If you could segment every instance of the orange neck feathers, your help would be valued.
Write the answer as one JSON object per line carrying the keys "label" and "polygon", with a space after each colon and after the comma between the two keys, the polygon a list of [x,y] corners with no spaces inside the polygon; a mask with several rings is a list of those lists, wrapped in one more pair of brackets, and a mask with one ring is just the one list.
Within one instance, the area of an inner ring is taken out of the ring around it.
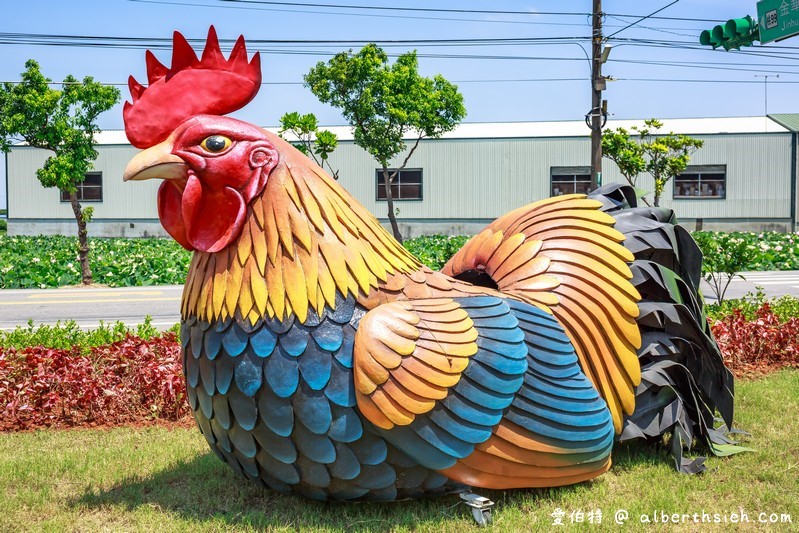
{"label": "orange neck feathers", "polygon": [[304,323],[311,308],[320,314],[325,306],[334,307],[336,290],[345,295],[364,296],[384,282],[392,274],[412,272],[421,267],[420,263],[389,235],[376,219],[347,192],[305,156],[277,136],[267,133],[269,139],[281,153],[281,161],[271,174],[263,193],[250,202],[242,234],[228,247],[216,253],[194,252],[183,297],[182,314],[184,319],[193,316],[210,322],[237,316],[254,324],[261,317],[284,319],[294,315]]}

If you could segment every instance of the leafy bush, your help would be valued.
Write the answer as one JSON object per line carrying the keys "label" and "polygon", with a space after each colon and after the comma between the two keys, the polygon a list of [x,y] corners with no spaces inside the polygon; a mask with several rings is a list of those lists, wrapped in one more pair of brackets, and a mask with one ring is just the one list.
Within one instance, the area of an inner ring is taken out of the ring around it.
{"label": "leafy bush", "polygon": [[[152,325],[152,320],[151,316],[146,316],[144,322],[133,329],[118,321],[113,324],[101,323],[99,327],[88,330],[82,330],[74,320],[68,320],[63,322],[59,321],[54,325],[44,325],[34,326],[33,320],[25,327],[18,326],[12,331],[0,331],[0,347],[21,349],[34,346],[64,350],[77,347],[87,353],[93,347],[106,345],[123,340],[129,335],[135,336],[144,340],[149,340],[162,334],[159,330]],[[170,331],[177,333],[180,325],[176,324]]]}
{"label": "leafy bush", "polygon": [[65,427],[83,425],[109,424],[113,425],[157,419],[176,420],[186,415],[188,410],[181,368],[180,344],[173,332],[147,340],[130,335],[110,345],[93,347],[87,356],[79,347],[64,349],[47,348],[42,346],[23,348],[0,348],[0,430],[15,430],[54,426]]}
{"label": "leafy bush", "polygon": [[[112,287],[184,283],[191,254],[170,239],[146,238],[137,239],[121,238],[93,238],[92,243],[91,265],[96,283]],[[77,256],[76,237],[48,236],[29,237],[0,235],[0,288],[45,288],[80,284],[80,272]],[[742,264],[739,271],[799,269],[799,235],[772,232],[759,234],[749,233],[693,232],[700,246],[708,242],[723,243],[740,240],[754,255]],[[469,236],[455,236],[431,235],[405,241],[405,247],[429,267],[438,270],[468,240]],[[707,262],[712,263],[715,252],[708,246],[703,246]]]}
{"label": "leafy bush", "polygon": [[765,232],[761,233],[743,232],[711,232],[701,231],[692,233],[693,237],[699,244],[706,258],[712,260],[712,252],[703,247],[703,242],[712,240],[722,244],[743,241],[747,247],[751,247],[752,256],[745,263],[739,271],[799,270],[799,234],[793,233]]}
{"label": "leafy bush", "polygon": [[[91,240],[92,252],[90,259],[95,282],[113,287],[161,284],[181,284],[185,282],[191,254],[170,239],[145,238],[141,239],[113,238],[95,238]],[[11,237],[0,235],[0,288],[43,288],[76,285],[80,283],[80,270],[78,262],[76,238],[63,236]],[[431,235],[405,241],[406,248],[423,262],[435,270],[440,269],[452,255],[460,249],[469,237],[465,236],[448,237],[441,235]]]}
{"label": "leafy bush", "polygon": [[743,271],[750,265],[757,255],[757,248],[746,239],[726,233],[697,232],[693,235],[703,254],[702,275],[709,285],[719,303],[724,301],[726,292],[732,281]]}
{"label": "leafy bush", "polygon": [[[1,334],[0,361],[0,431],[16,430],[55,426],[116,425],[156,420],[179,420],[188,414],[181,365],[180,345],[175,331],[158,334],[148,321],[136,328],[136,336],[122,324],[102,325],[97,331],[82,331],[72,322],[52,326],[28,327]],[[711,316],[722,316],[710,323],[727,365],[738,375],[760,373],[783,367],[799,367],[799,299],[786,297],[767,302],[761,292],[739,301],[730,300],[711,309]],[[742,303],[744,307],[723,315],[734,303]]]}
{"label": "leafy bush", "polygon": [[792,318],[799,318],[799,298],[787,295],[776,298],[766,298],[762,288],[758,288],[756,293],[749,293],[741,299],[728,299],[715,304],[708,304],[704,310],[711,321],[721,320],[739,311],[746,320],[755,320],[760,308],[767,304],[780,322],[786,322]]}
{"label": "leafy bush", "polygon": [[799,299],[793,296],[785,295],[778,298],[770,300],[768,303],[774,313],[781,322],[786,322],[793,318],[799,318]]}
{"label": "leafy bush", "polygon": [[793,317],[785,321],[780,320],[768,303],[764,303],[756,312],[753,320],[748,319],[740,310],[736,310],[731,314],[715,322],[711,328],[722,352],[726,364],[737,375],[753,373],[761,373],[783,367],[799,367],[799,318]]}
{"label": "leafy bush", "polygon": [[705,311],[713,333],[722,353],[726,365],[737,375],[758,374],[784,367],[799,367],[799,298],[787,295],[777,298],[768,299],[760,287],[757,292],[747,294],[744,298],[725,300],[716,304],[707,304]]}
{"label": "leafy bush", "polygon": [[[170,239],[93,238],[91,242],[92,251],[90,258],[95,282],[113,287],[161,284],[183,284],[187,275],[190,253]],[[76,285],[80,283],[80,268],[77,257],[77,238],[60,236],[12,237],[0,235],[0,288],[43,288]]]}
{"label": "leafy bush", "polygon": [[465,243],[471,237],[467,236],[456,236],[450,237],[442,235],[428,235],[404,241],[403,246],[423,263],[434,270],[440,270],[444,265]]}

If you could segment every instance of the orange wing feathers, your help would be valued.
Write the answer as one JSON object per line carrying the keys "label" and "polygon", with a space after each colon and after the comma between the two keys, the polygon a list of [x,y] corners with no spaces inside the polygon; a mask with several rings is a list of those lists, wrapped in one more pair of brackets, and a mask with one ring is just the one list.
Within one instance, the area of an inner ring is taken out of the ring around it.
{"label": "orange wing feathers", "polygon": [[597,209],[602,205],[581,195],[568,195],[537,202],[511,212],[498,219],[465,245],[447,264],[441,272],[455,277],[469,270],[483,270],[493,278],[501,292],[525,300],[553,313],[566,331],[575,347],[583,370],[605,399],[612,413],[616,431],[620,432],[623,413],[631,414],[635,406],[635,388],[640,381],[640,368],[636,352],[641,343],[640,332],[635,320],[638,315],[637,301],[641,298],[630,282],[632,275],[626,263],[633,260],[632,254],[621,245],[625,237],[612,228],[615,219]]}
{"label": "orange wing feathers", "polygon": [[361,321],[355,337],[354,362],[353,368],[357,401],[362,412],[374,425],[388,430],[397,425],[409,425],[417,415],[429,412],[435,405],[435,401],[445,398],[449,388],[457,384],[470,356],[477,352],[477,333],[469,316],[451,299],[440,298],[414,301],[399,301],[382,305],[366,314]]}

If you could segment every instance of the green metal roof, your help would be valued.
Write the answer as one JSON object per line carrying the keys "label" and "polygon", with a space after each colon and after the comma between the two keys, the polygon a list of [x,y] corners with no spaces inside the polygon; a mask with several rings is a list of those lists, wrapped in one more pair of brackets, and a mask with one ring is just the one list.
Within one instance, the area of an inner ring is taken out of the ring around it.
{"label": "green metal roof", "polygon": [[770,114],[767,116],[787,129],[794,132],[799,132],[799,113],[788,113],[784,114]]}

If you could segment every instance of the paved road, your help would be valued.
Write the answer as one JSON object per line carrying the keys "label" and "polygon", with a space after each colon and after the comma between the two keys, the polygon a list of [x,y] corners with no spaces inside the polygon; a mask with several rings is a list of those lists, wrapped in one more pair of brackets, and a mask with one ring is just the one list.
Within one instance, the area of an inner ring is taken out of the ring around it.
{"label": "paved road", "polygon": [[[165,330],[178,322],[182,285],[166,286],[138,287],[113,289],[75,288],[36,290],[0,290],[0,330],[10,330],[19,325],[25,326],[30,319],[36,324],[52,324],[60,320],[74,319],[82,328],[96,328],[101,321],[108,323],[120,321],[132,327],[143,322],[147,315],[151,315],[153,325]],[[758,286],[762,287],[768,296],[779,296],[788,294],[799,297],[799,271],[763,272],[744,273],[745,280],[736,278],[728,290],[727,298],[741,297],[750,292],[755,292]],[[712,302],[712,292],[703,281],[703,292],[708,300]]]}
{"label": "paved road", "polygon": [[151,316],[153,325],[162,329],[167,329],[179,321],[180,302],[183,286],[179,285],[169,286],[135,287],[125,288],[75,288],[32,290],[0,290],[0,330],[12,330],[18,325],[26,325],[30,319],[37,324],[53,324],[57,321],[62,321],[72,319],[84,328],[93,328],[98,326],[100,322],[109,323],[120,321],[130,326],[142,323],[147,315]]}
{"label": "paved road", "polygon": [[[736,277],[731,284],[725,295],[726,299],[743,297],[748,293],[755,293],[758,287],[762,288],[766,296],[773,297],[788,295],[799,297],[799,271],[774,271],[772,272],[742,272],[744,279]],[[706,282],[702,281],[702,291],[707,301],[714,301],[713,294]]]}

